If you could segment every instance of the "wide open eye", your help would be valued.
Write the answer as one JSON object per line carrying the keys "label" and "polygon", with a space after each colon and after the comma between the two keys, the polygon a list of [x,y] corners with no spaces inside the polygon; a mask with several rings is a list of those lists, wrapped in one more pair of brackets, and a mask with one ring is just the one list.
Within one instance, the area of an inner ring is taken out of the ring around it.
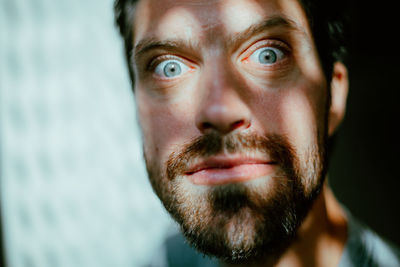
{"label": "wide open eye", "polygon": [[284,58],[285,55],[284,52],[277,48],[273,47],[263,47],[254,51],[250,57],[248,58],[254,62],[265,65],[271,65],[275,63]]}
{"label": "wide open eye", "polygon": [[171,60],[165,60],[158,64],[155,68],[155,73],[159,76],[166,78],[173,78],[182,74],[189,70],[189,67],[187,66],[183,63],[177,60],[169,59]]}

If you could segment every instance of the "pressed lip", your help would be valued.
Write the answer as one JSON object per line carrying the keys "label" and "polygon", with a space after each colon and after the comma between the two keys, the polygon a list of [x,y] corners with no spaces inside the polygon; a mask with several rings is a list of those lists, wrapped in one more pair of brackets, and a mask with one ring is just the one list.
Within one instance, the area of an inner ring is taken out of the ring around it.
{"label": "pressed lip", "polygon": [[217,157],[213,157],[205,160],[197,164],[196,164],[187,171],[186,170],[185,174],[190,175],[202,170],[209,169],[221,169],[230,168],[241,165],[250,164],[275,164],[275,162],[262,159],[246,157],[223,157],[219,156]]}
{"label": "pressed lip", "polygon": [[272,171],[272,169],[276,163],[271,160],[253,157],[233,156],[215,156],[203,160],[189,168],[185,173],[193,183],[207,185],[216,185],[241,182],[266,175]]}

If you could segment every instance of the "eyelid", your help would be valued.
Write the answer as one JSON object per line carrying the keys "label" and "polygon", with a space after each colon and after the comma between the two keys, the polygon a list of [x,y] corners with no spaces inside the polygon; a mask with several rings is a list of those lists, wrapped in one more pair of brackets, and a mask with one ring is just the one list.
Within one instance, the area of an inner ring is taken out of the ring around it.
{"label": "eyelid", "polygon": [[[275,57],[275,62],[269,64],[265,64],[265,65],[269,65],[276,64],[276,61],[281,61],[285,56],[285,51],[284,53],[281,49],[269,46],[265,46],[267,47],[263,47],[259,48],[252,53],[248,58],[254,60],[252,61],[257,61],[257,60],[262,52],[267,50],[271,50],[275,53],[276,59]],[[263,62],[262,64],[264,64]]]}
{"label": "eyelid", "polygon": [[[147,71],[153,74],[153,76],[157,77],[158,79],[171,80],[175,78],[181,77],[183,75],[187,72],[195,69],[195,67],[190,63],[192,62],[188,60],[179,56],[174,55],[170,54],[166,54],[155,57],[151,60],[150,61],[146,68]],[[164,63],[164,68],[167,63],[167,61],[173,61],[177,62],[181,65],[182,73],[174,77],[168,77],[162,74],[157,74],[156,71],[157,67]],[[182,69],[182,65],[184,66]]]}
{"label": "eyelid", "polygon": [[180,60],[180,57],[174,55],[168,54],[163,54],[165,55],[160,55],[153,58],[150,61],[147,65],[146,70],[150,71],[154,71],[155,67],[156,67],[161,63],[168,60],[174,60],[182,62],[182,60]]}
{"label": "eyelid", "polygon": [[251,44],[242,54],[240,61],[247,61],[250,56],[257,50],[264,47],[273,47],[281,50],[284,54],[288,54],[291,50],[291,48],[284,42],[279,40],[273,39],[266,39],[268,40],[263,39]]}

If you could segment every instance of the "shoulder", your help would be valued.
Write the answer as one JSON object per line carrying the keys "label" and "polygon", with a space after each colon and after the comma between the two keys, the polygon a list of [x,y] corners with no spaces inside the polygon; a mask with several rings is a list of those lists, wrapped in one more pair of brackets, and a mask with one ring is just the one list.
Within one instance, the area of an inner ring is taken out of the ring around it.
{"label": "shoulder", "polygon": [[382,266],[393,267],[400,266],[400,249],[389,241],[384,239],[375,232],[361,222],[356,219],[349,214],[348,217],[348,239],[340,262],[339,267],[368,266]]}
{"label": "shoulder", "polygon": [[218,262],[217,260],[204,255],[198,252],[195,249],[188,245],[185,239],[181,233],[179,233],[170,237],[166,240],[167,258],[168,266],[181,267],[191,266],[192,267],[215,267],[219,266]]}

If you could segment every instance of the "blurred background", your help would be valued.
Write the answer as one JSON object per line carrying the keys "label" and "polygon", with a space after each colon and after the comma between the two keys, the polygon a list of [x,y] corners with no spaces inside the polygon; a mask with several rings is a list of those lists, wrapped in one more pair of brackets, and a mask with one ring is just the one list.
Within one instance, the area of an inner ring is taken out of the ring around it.
{"label": "blurred background", "polygon": [[367,2],[353,1],[348,1],[347,6],[351,23],[348,36],[349,48],[349,56],[347,64],[350,77],[350,88],[345,119],[338,133],[331,164],[329,171],[329,180],[335,194],[342,203],[357,217],[381,235],[399,246],[400,242],[400,192],[399,155],[400,143],[398,127],[400,120],[400,97],[400,75],[399,30],[400,24],[398,12],[393,3],[389,1],[380,1],[378,5]]}
{"label": "blurred background", "polygon": [[1,216],[5,257],[9,267],[45,267],[72,266],[92,267],[113,266],[123,267],[145,266],[153,259],[163,260],[162,242],[170,221],[150,187],[142,160],[141,142],[136,120],[135,109],[123,55],[122,43],[114,24],[112,0],[1,0],[0,28],[1,88]]}
{"label": "blurred background", "polygon": [[[153,193],[148,182],[142,158],[140,135],[137,124],[134,104],[124,60],[122,42],[114,25],[111,0],[0,0],[0,150],[1,266],[19,267],[106,266],[130,267],[143,266],[164,266],[165,255],[162,243],[167,236],[175,232],[176,228]],[[399,189],[400,182],[398,156],[399,141],[397,130],[400,115],[398,100],[400,66],[397,37],[399,23],[395,21],[394,9],[382,2],[377,6],[362,5],[353,2],[348,3],[352,23],[349,36],[350,54],[348,65],[350,76],[350,92],[346,117],[338,135],[330,169],[329,181],[337,197],[355,215],[386,238],[400,245]]]}

